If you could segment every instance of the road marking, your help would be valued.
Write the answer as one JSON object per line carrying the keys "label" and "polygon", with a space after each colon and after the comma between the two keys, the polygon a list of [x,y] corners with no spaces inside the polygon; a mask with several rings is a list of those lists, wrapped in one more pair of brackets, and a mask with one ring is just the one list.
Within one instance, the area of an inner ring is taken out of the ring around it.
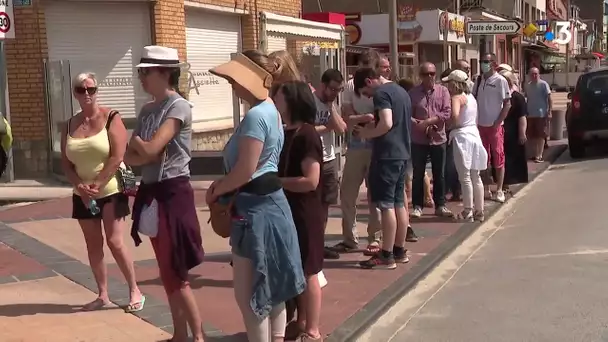
{"label": "road marking", "polygon": [[[519,192],[517,197],[510,200],[504,205],[487,221],[482,225],[465,240],[410,291],[396,303],[356,340],[360,342],[374,342],[380,340],[393,341],[407,326],[412,319],[417,316],[438,293],[455,277],[458,272],[492,237],[495,233],[504,228],[509,218],[515,213],[514,206],[534,187],[536,182],[541,181],[548,173],[543,172]],[[404,323],[399,323],[405,316],[409,316]]]}
{"label": "road marking", "polygon": [[586,250],[570,252],[562,253],[553,253],[543,254],[529,255],[517,256],[508,258],[512,260],[519,259],[537,259],[554,257],[571,256],[599,255],[604,254],[608,254],[608,249],[601,249],[599,250]]}

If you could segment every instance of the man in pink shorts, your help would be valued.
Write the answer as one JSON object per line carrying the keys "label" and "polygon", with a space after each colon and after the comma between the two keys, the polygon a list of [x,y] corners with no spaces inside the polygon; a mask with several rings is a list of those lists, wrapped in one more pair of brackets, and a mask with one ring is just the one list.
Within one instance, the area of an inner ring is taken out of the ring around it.
{"label": "man in pink shorts", "polygon": [[508,113],[511,106],[510,102],[511,94],[507,80],[496,71],[496,56],[490,53],[481,57],[480,62],[480,69],[483,75],[477,78],[476,82],[473,88],[473,94],[476,98],[478,103],[478,126],[481,138],[489,156],[491,156],[491,163],[495,170],[497,191],[492,197],[497,201],[502,203],[506,200],[503,190],[505,157],[504,152],[504,134],[503,123]]}

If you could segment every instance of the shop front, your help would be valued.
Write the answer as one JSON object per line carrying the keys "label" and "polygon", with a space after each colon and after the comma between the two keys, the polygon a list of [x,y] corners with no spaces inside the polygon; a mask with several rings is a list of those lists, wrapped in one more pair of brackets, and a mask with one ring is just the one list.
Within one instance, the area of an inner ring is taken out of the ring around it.
{"label": "shop front", "polygon": [[226,80],[209,73],[209,69],[226,62],[230,61],[232,54],[242,51],[241,17],[244,13],[234,13],[215,11],[194,7],[186,7],[185,11],[186,37],[186,54],[188,65],[188,91],[189,101],[193,103],[193,127],[197,134],[195,138],[195,146],[200,133],[224,129],[232,125],[233,102],[232,97],[232,87]]}
{"label": "shop front", "polygon": [[[466,17],[440,10],[415,11],[412,9],[404,10],[399,14],[398,30],[399,52],[401,69],[400,77],[416,78],[415,69],[422,62],[428,61],[436,64],[439,69],[443,63],[463,56],[462,51],[468,51],[473,48],[465,35],[465,27]],[[358,21],[351,20],[347,22],[347,27],[351,27],[349,32],[355,32],[358,39],[354,45],[361,47],[369,47],[377,49],[382,52],[389,53],[389,18],[387,14],[358,15]]]}
{"label": "shop front", "polygon": [[[241,105],[233,100],[232,89],[228,83],[209,74],[209,68],[229,60],[233,54],[244,50],[258,48],[260,43],[260,13],[271,12],[282,18],[297,19],[301,10],[301,1],[257,0],[255,10],[246,3],[230,4],[222,0],[83,0],[30,1],[15,7],[16,38],[6,42],[6,60],[8,71],[8,112],[15,137],[13,148],[14,172],[16,178],[37,178],[52,174],[62,174],[60,163],[60,131],[66,120],[79,110],[77,102],[72,95],[71,78],[80,72],[95,72],[99,83],[99,100],[101,104],[120,111],[128,130],[132,129],[141,106],[151,99],[141,88],[135,67],[143,47],[152,44],[164,45],[178,49],[180,58],[188,63],[181,87],[194,105],[192,150],[194,151],[193,174],[210,171],[207,163],[196,163],[199,151],[220,151],[233,130],[233,113],[241,110]],[[287,49],[287,34],[277,32],[267,36],[266,45],[269,51]]]}

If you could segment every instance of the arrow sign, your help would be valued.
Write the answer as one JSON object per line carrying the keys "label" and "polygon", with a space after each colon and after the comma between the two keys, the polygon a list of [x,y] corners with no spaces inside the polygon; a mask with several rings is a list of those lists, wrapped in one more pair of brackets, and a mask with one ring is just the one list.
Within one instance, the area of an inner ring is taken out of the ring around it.
{"label": "arrow sign", "polygon": [[521,24],[516,21],[468,21],[466,24],[466,33],[469,35],[484,35],[507,34],[517,34],[521,28]]}

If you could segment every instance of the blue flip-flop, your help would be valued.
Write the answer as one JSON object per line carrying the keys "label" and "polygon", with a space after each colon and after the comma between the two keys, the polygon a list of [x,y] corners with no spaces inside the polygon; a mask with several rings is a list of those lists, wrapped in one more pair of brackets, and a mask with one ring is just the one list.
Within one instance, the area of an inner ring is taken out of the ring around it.
{"label": "blue flip-flop", "polygon": [[126,306],[124,310],[128,313],[134,313],[143,310],[145,304],[146,298],[144,295],[142,295],[140,301],[132,303]]}

